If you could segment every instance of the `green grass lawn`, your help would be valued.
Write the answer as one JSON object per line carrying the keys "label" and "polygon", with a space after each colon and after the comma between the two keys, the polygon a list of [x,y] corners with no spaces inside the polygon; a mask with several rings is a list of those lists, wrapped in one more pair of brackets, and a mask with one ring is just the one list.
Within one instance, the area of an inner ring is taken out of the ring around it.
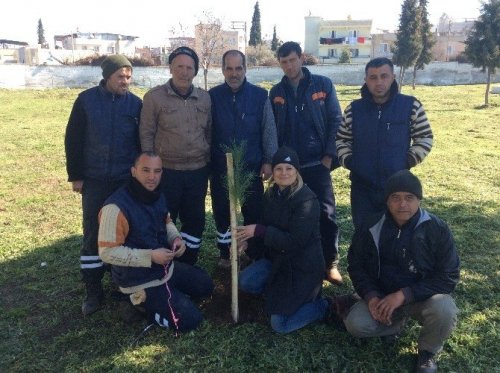
{"label": "green grass lawn", "polygon": [[[80,90],[59,89],[55,90],[0,90],[0,372],[52,371],[182,371],[293,372],[326,371],[336,372],[413,371],[419,327],[414,323],[410,323],[395,348],[389,349],[378,339],[358,340],[325,324],[316,324],[286,336],[275,335],[269,326],[257,323],[219,325],[207,319],[199,330],[176,337],[171,332],[154,328],[135,344],[135,339],[146,324],[141,322],[125,325],[117,315],[114,301],[108,298],[104,309],[84,320],[80,308],[84,293],[79,278],[79,249],[82,238],[80,196],[72,193],[66,179],[63,141],[65,128],[72,104]],[[439,361],[441,371],[464,372],[499,372],[500,318],[499,274],[500,244],[500,171],[500,95],[490,95],[490,108],[482,107],[485,86],[481,85],[468,86],[403,88],[403,93],[416,95],[424,104],[435,135],[435,145],[428,158],[414,170],[424,183],[424,207],[446,220],[453,231],[462,261],[461,281],[456,290],[455,297],[460,310],[458,327],[446,344]],[[341,270],[345,273],[347,248],[352,231],[350,216],[348,173],[339,168],[332,173],[338,204],[338,215],[341,228]],[[209,200],[207,199],[207,224],[200,263],[214,275],[218,256]],[[357,87],[337,87],[342,108],[359,95]],[[326,294],[350,292],[352,287],[346,275],[346,283],[341,289],[325,285]],[[109,275],[104,284],[109,289]],[[142,97],[144,91],[134,90]]]}

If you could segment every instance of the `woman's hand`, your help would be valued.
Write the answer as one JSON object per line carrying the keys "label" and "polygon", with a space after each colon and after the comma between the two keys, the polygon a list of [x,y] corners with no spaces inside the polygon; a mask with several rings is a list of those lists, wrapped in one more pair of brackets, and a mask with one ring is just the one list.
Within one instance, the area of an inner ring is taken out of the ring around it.
{"label": "woman's hand", "polygon": [[237,229],[237,235],[236,237],[237,241],[246,241],[249,239],[254,237],[255,232],[256,224],[252,224],[250,225],[242,226],[238,226]]}
{"label": "woman's hand", "polygon": [[248,246],[248,242],[246,241],[239,241],[238,239],[237,244],[237,248],[239,256],[240,255],[244,253],[247,250]]}

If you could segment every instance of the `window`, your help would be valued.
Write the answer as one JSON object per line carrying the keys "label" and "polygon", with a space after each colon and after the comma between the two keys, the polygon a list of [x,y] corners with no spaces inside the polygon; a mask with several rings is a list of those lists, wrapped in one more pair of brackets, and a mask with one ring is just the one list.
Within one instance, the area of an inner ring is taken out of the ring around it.
{"label": "window", "polygon": [[381,43],[380,46],[380,52],[385,54],[389,52],[389,47],[388,43]]}
{"label": "window", "polygon": [[359,49],[349,49],[351,56],[352,57],[359,57]]}
{"label": "window", "polygon": [[336,31],[331,31],[331,38],[336,38]]}
{"label": "window", "polygon": [[115,53],[115,48],[113,47],[108,47],[107,50],[108,53],[113,54]]}
{"label": "window", "polygon": [[337,49],[329,49],[328,52],[328,57],[331,58],[336,58],[337,56]]}

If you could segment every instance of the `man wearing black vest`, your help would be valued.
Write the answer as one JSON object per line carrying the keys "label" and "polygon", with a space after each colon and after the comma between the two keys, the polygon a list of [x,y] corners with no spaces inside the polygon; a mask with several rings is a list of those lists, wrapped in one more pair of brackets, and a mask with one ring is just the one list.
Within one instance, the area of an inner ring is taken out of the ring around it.
{"label": "man wearing black vest", "polygon": [[368,62],[365,68],[365,83],[361,89],[361,98],[354,101],[346,107],[341,125],[338,130],[336,140],[337,152],[341,165],[350,170],[351,188],[351,206],[354,228],[360,228],[365,218],[385,209],[384,190],[387,179],[397,171],[414,167],[426,157],[432,148],[433,135],[422,104],[414,97],[401,94],[398,90],[398,85],[395,79],[393,62],[384,57],[379,57]]}
{"label": "man wearing black vest", "polygon": [[[254,176],[250,186],[247,191],[246,200],[242,207],[242,212],[245,225],[257,223],[260,218],[263,189],[263,181],[269,178],[272,172],[271,167],[271,161],[274,154],[277,150],[277,139],[276,128],[269,98],[266,90],[249,83],[246,78],[246,59],[244,54],[237,50],[229,50],[222,56],[222,71],[225,79],[224,83],[213,88],[209,91],[212,103],[212,139],[211,150],[212,172],[210,180],[212,203],[217,232],[217,242],[220,252],[219,267],[224,268],[230,267],[229,254],[229,247],[231,240],[228,193],[224,181],[227,174],[225,153],[234,145],[244,145],[245,153],[243,158],[247,171],[251,172]],[[252,257],[252,246],[246,252]]]}

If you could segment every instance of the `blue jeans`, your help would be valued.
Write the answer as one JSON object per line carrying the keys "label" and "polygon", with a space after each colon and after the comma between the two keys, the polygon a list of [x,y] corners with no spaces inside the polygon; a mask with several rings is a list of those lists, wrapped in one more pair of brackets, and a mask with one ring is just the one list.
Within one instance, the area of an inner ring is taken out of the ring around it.
{"label": "blue jeans", "polygon": [[[303,304],[293,315],[272,314],[270,322],[274,331],[281,334],[285,334],[299,329],[313,322],[324,318],[328,308],[328,301],[318,296],[314,301]],[[240,289],[246,292],[254,294],[261,294],[264,290],[267,281],[271,271],[272,265],[270,261],[266,259],[260,259],[247,267],[239,274],[239,283]]]}

